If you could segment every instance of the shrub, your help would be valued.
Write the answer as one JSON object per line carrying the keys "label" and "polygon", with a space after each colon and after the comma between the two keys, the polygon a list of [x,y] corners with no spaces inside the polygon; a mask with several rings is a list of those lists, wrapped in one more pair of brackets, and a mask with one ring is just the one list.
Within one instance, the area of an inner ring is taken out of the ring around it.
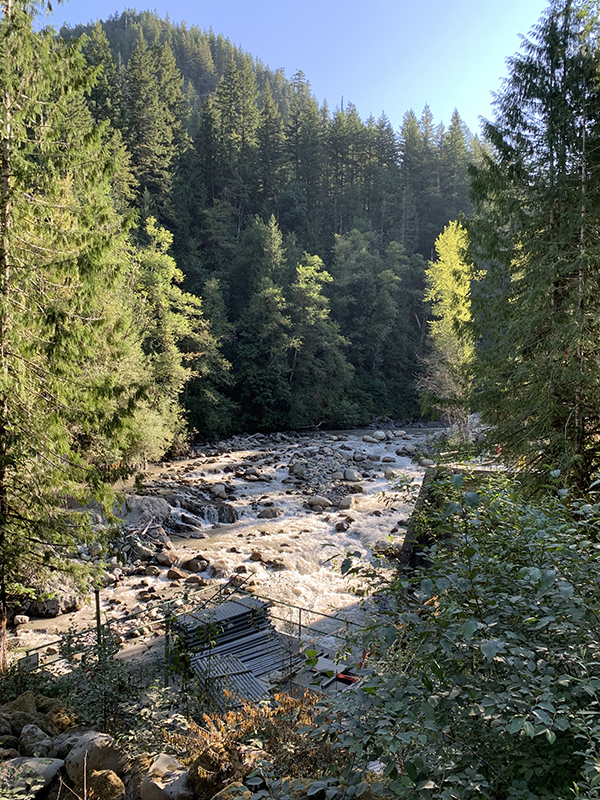
{"label": "shrub", "polygon": [[315,734],[334,736],[339,747],[348,748],[365,770],[369,761],[378,760],[382,769],[381,781],[370,790],[408,798],[490,798],[511,800],[581,796],[600,797],[600,643],[599,639],[600,569],[600,508],[593,489],[588,499],[571,503],[552,490],[539,500],[526,501],[509,482],[496,479],[479,492],[464,491],[463,477],[457,473],[437,487],[447,498],[442,507],[427,505],[423,522],[435,532],[436,543],[426,551],[431,565],[412,577],[400,577],[390,590],[394,603],[385,624],[378,624],[371,632],[373,655],[361,689],[338,697],[334,707],[347,722],[342,725],[325,722]]}

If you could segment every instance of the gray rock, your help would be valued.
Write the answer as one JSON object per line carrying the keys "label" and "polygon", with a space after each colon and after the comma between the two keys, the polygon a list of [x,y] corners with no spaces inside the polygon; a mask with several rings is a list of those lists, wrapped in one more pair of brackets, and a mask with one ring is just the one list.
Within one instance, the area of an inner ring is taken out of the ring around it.
{"label": "gray rock", "polygon": [[340,499],[338,503],[338,507],[343,510],[346,510],[351,508],[353,504],[353,497],[347,496]]}
{"label": "gray rock", "polygon": [[26,756],[35,756],[43,758],[54,758],[57,754],[53,741],[45,732],[35,725],[27,725],[22,728],[18,749],[21,755]]}
{"label": "gray rock", "polygon": [[89,545],[89,552],[90,556],[95,557],[99,556],[103,552],[103,548],[102,544],[98,542],[95,542]]}
{"label": "gray rock", "polygon": [[161,565],[170,567],[176,562],[177,558],[176,553],[172,550],[163,550],[156,553],[155,558],[156,562]]}
{"label": "gray rock", "polygon": [[355,482],[360,481],[362,477],[358,471],[351,468],[347,468],[344,473],[344,481]]}
{"label": "gray rock", "polygon": [[362,441],[366,443],[371,443],[375,444],[379,442],[379,440],[370,435],[366,435],[362,437]]}
{"label": "gray rock", "polygon": [[194,794],[188,779],[188,773],[177,759],[165,754],[160,754],[153,763],[142,783],[140,789],[140,800],[193,800]]}
{"label": "gray rock", "polygon": [[374,431],[372,435],[375,440],[375,441],[379,442],[384,441],[387,437],[386,432],[381,430],[376,430],[378,431]]}
{"label": "gray rock", "polygon": [[269,507],[261,510],[257,516],[260,519],[273,519],[278,517],[283,514],[283,510],[279,508],[273,507]]}
{"label": "gray rock", "polygon": [[333,505],[331,501],[325,497],[317,495],[314,495],[308,499],[308,505],[312,507],[319,506],[322,508],[327,508]]}
{"label": "gray rock", "polygon": [[396,476],[396,472],[393,468],[389,467],[386,467],[383,472],[384,476],[387,480],[391,480],[392,479]]}
{"label": "gray rock", "polygon": [[9,718],[5,714],[0,713],[0,736],[11,735],[11,727]]}
{"label": "gray rock", "polygon": [[77,782],[82,779],[85,759],[88,772],[94,771],[111,770],[118,775],[122,775],[128,767],[126,755],[113,738],[107,734],[91,731],[82,736],[66,757],[65,763],[67,774],[72,781]]}
{"label": "gray rock", "polygon": [[153,547],[149,547],[138,540],[130,540],[131,552],[133,558],[143,561],[151,560],[155,555],[155,550]]}
{"label": "gray rock", "polygon": [[79,728],[74,730],[64,732],[53,738],[53,744],[57,752],[58,757],[64,759],[67,755],[79,741],[85,732],[84,730]]}
{"label": "gray rock", "polygon": [[131,527],[142,528],[153,519],[158,522],[165,522],[169,520],[170,516],[170,507],[166,500],[159,497],[132,495],[127,495],[126,500],[115,507],[115,515],[122,519]]}
{"label": "gray rock", "polygon": [[29,616],[22,614],[15,615],[15,616],[13,621],[15,625],[23,625],[29,623],[30,619]]}
{"label": "gray rock", "polygon": [[51,783],[58,772],[64,765],[64,761],[59,759],[19,757],[0,762],[0,787],[9,793],[0,795],[9,797],[16,796],[33,798]]}
{"label": "gray rock", "polygon": [[395,463],[396,461],[396,459],[394,457],[390,456],[386,456],[381,459],[382,461],[382,463]]}

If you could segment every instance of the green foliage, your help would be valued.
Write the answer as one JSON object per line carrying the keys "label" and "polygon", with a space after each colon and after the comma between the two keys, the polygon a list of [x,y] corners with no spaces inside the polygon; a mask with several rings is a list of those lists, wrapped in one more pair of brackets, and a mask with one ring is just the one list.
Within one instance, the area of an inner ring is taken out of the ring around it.
{"label": "green foliage", "polygon": [[473,173],[478,215],[469,227],[471,240],[470,257],[484,276],[472,293],[476,337],[479,341],[477,370],[480,405],[486,420],[494,426],[494,436],[506,458],[542,475],[545,463],[558,465],[568,480],[583,490],[600,462],[598,438],[600,398],[598,392],[598,242],[596,234],[600,201],[595,175],[598,167],[598,122],[600,115],[597,86],[597,8],[571,1],[551,3],[534,32],[510,62],[510,76],[496,102],[496,120],[486,126],[489,150],[480,169]]}
{"label": "green foliage", "polygon": [[431,302],[434,320],[430,321],[428,337],[430,349],[424,360],[426,369],[419,382],[424,407],[440,411],[448,424],[457,426],[460,439],[467,440],[471,397],[472,367],[475,349],[468,325],[471,319],[470,281],[472,272],[464,259],[468,242],[467,231],[456,222],[451,222],[436,241],[437,260],[429,263],[426,273],[427,288],[424,300]]}
{"label": "green foliage", "polygon": [[[455,474],[436,488],[446,502],[427,506],[425,523],[438,542],[427,551],[431,566],[413,577],[399,577],[391,594],[396,608],[369,633],[372,658],[361,688],[335,701],[321,730],[356,755],[357,783],[368,762],[378,759],[383,769],[379,789],[385,793],[408,798],[524,798],[597,797],[598,787],[600,691],[597,578],[599,561],[600,507],[595,486],[586,498],[569,503],[552,488],[559,478],[551,478],[546,496],[537,502],[527,502],[510,482],[499,478],[475,490],[462,474]],[[337,725],[335,711],[352,724]]]}
{"label": "green foliage", "polygon": [[[95,119],[109,120],[127,143],[127,156],[115,140],[113,147],[121,170],[114,192],[138,209],[143,219],[154,216],[175,235],[170,253],[185,274],[186,290],[205,298],[217,281],[222,299],[223,349],[233,366],[230,383],[204,397],[198,383],[186,393],[186,405],[200,431],[216,435],[249,425],[308,425],[327,420],[337,425],[363,424],[376,412],[404,418],[418,413],[414,383],[424,338],[422,298],[424,265],[416,250],[429,258],[435,238],[449,220],[470,209],[466,191],[468,162],[474,159],[477,145],[455,111],[447,132],[435,123],[427,107],[420,120],[410,114],[399,138],[385,116],[364,122],[352,104],[331,111],[318,103],[302,71],[289,80],[248,56],[221,36],[159,19],[155,14],[126,12],[101,24],[62,31],[64,36],[88,32],[86,51],[89,62],[100,69],[97,84],[88,99]],[[248,317],[248,306],[265,272],[264,228],[274,225],[288,250],[284,271],[269,277],[282,295],[281,321],[294,315],[284,309],[295,292],[296,268],[304,252],[320,259],[334,281],[322,288],[331,303],[328,320],[291,336],[289,348],[280,326],[283,380],[245,362],[261,362],[262,354],[252,351],[251,323],[260,325],[261,314]],[[372,259],[362,275],[345,281],[339,263],[348,255],[350,261],[361,260],[363,248],[352,231],[364,236]],[[313,356],[319,385],[312,397],[302,370]],[[354,292],[367,304],[354,315],[348,295]],[[321,379],[329,369],[331,393]],[[323,346],[316,347],[318,329],[324,336]],[[350,242],[345,250],[334,235]],[[301,357],[296,343],[306,341]],[[132,172],[138,184],[132,195]],[[262,398],[270,410],[263,413]]]}

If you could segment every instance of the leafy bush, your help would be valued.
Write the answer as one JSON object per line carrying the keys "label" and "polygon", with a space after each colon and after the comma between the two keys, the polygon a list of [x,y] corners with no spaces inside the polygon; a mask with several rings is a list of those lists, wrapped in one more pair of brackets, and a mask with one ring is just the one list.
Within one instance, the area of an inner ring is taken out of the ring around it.
{"label": "leafy bush", "polygon": [[456,473],[438,487],[448,501],[439,508],[428,504],[424,521],[435,533],[435,545],[427,550],[431,566],[412,578],[400,577],[391,589],[395,610],[371,632],[372,658],[361,689],[338,697],[335,708],[347,722],[333,724],[323,719],[318,735],[334,737],[339,748],[348,748],[365,771],[369,762],[380,761],[381,779],[371,790],[408,798],[489,798],[510,800],[600,796],[600,605],[600,507],[593,489],[586,500],[571,503],[552,490],[542,500],[527,501],[506,481],[494,480],[484,491],[465,491],[463,476]]}

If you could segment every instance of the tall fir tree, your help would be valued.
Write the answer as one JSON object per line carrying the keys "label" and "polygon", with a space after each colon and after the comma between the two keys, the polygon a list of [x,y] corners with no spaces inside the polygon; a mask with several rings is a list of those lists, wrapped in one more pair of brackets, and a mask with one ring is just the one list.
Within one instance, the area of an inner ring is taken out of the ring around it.
{"label": "tall fir tree", "polygon": [[84,104],[83,93],[92,86],[78,44],[66,45],[48,32],[33,33],[35,3],[2,2],[0,26],[0,290],[0,670],[6,669],[6,621],[8,600],[29,574],[59,568],[63,550],[86,531],[86,515],[69,513],[67,498],[88,499],[91,486],[102,497],[103,476],[88,458],[89,442],[100,435],[112,435],[120,404],[134,399],[125,387],[117,385],[111,373],[97,368],[98,351],[112,344],[103,302],[118,274],[118,245],[123,229],[111,203],[110,168],[105,149]]}
{"label": "tall fir tree", "polygon": [[482,167],[475,171],[476,220],[469,227],[472,240],[471,258],[485,276],[473,292],[474,321],[480,342],[478,350],[479,397],[485,419],[494,426],[494,436],[507,458],[518,459],[535,471],[550,463],[560,467],[569,481],[584,488],[600,465],[600,394],[598,380],[600,270],[597,232],[600,216],[600,192],[596,176],[600,155],[600,109],[597,72],[597,17],[584,2],[557,0],[551,3],[520,52],[510,60],[510,76],[496,100],[496,118],[485,130],[491,148]]}

